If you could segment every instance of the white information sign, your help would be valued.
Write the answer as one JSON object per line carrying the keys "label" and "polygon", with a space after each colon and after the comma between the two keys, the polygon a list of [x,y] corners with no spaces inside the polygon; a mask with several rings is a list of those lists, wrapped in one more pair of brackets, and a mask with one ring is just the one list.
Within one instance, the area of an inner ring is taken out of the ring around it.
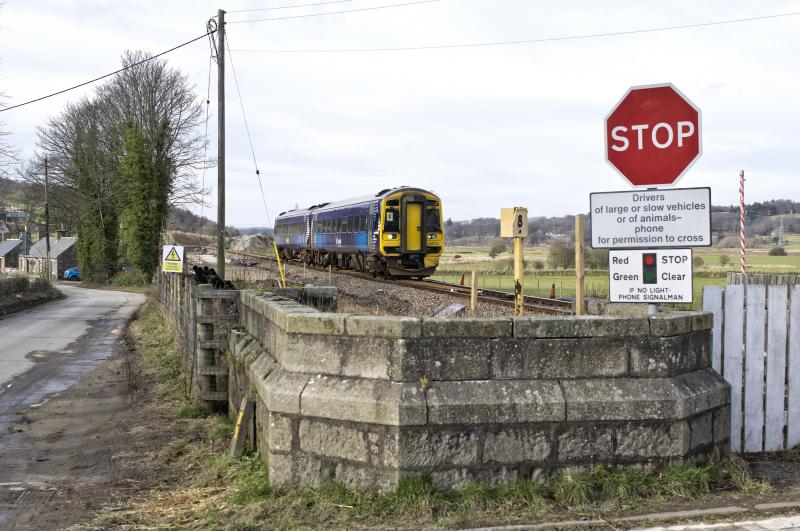
{"label": "white information sign", "polygon": [[676,248],[711,246],[711,190],[707,187],[701,188],[663,189],[636,191],[590,193],[591,231],[591,247],[596,248]]}
{"label": "white information sign", "polygon": [[627,303],[693,303],[692,254],[691,249],[639,249],[637,250],[609,250],[609,301]]}
{"label": "white information sign", "polygon": [[162,271],[167,272],[183,272],[184,250],[183,246],[175,245],[164,245],[162,251]]}

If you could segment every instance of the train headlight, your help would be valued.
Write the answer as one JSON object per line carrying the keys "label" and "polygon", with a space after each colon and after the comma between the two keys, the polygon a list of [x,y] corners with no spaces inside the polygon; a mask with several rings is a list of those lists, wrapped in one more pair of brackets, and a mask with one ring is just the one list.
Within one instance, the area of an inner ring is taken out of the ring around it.
{"label": "train headlight", "polygon": [[392,240],[398,239],[397,238],[397,234],[386,234],[387,239]]}
{"label": "train headlight", "polygon": [[428,233],[427,235],[427,239],[430,240],[434,240],[438,238],[438,234],[436,233]]}

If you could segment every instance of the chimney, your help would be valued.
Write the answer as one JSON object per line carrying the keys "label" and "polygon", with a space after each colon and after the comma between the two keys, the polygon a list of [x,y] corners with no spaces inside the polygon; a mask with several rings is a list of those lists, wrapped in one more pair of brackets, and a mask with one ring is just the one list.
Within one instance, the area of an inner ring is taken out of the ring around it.
{"label": "chimney", "polygon": [[57,230],[56,233],[56,240],[60,240],[62,238],[67,236],[68,231],[64,230]]}

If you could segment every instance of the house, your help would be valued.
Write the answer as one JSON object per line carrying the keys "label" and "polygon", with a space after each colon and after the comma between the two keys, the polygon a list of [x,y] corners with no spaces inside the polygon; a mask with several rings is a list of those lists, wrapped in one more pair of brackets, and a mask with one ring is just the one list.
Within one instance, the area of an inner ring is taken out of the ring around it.
{"label": "house", "polygon": [[2,235],[0,235],[0,274],[7,272],[7,269],[14,268],[17,266],[20,253],[23,248],[23,241],[16,239],[4,239]]}
{"label": "house", "polygon": [[[78,266],[76,237],[66,237],[66,231],[57,231],[57,237],[50,239],[50,246],[51,274],[56,278],[62,278],[65,271],[70,268]],[[31,247],[29,254],[19,256],[19,273],[42,274],[45,270],[47,252],[46,239],[41,239]]]}

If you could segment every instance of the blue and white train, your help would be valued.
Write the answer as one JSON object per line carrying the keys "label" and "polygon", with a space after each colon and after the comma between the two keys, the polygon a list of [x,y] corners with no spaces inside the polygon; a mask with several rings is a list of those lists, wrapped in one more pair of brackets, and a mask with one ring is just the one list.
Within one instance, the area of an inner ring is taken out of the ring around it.
{"label": "blue and white train", "polygon": [[435,194],[419,188],[401,187],[382,190],[374,195],[336,202],[318,204],[305,209],[297,209],[281,213],[275,221],[275,239],[282,258],[288,260],[301,260],[313,265],[357,270],[387,277],[403,277],[422,278],[432,275],[439,262],[444,246],[441,200]]}

